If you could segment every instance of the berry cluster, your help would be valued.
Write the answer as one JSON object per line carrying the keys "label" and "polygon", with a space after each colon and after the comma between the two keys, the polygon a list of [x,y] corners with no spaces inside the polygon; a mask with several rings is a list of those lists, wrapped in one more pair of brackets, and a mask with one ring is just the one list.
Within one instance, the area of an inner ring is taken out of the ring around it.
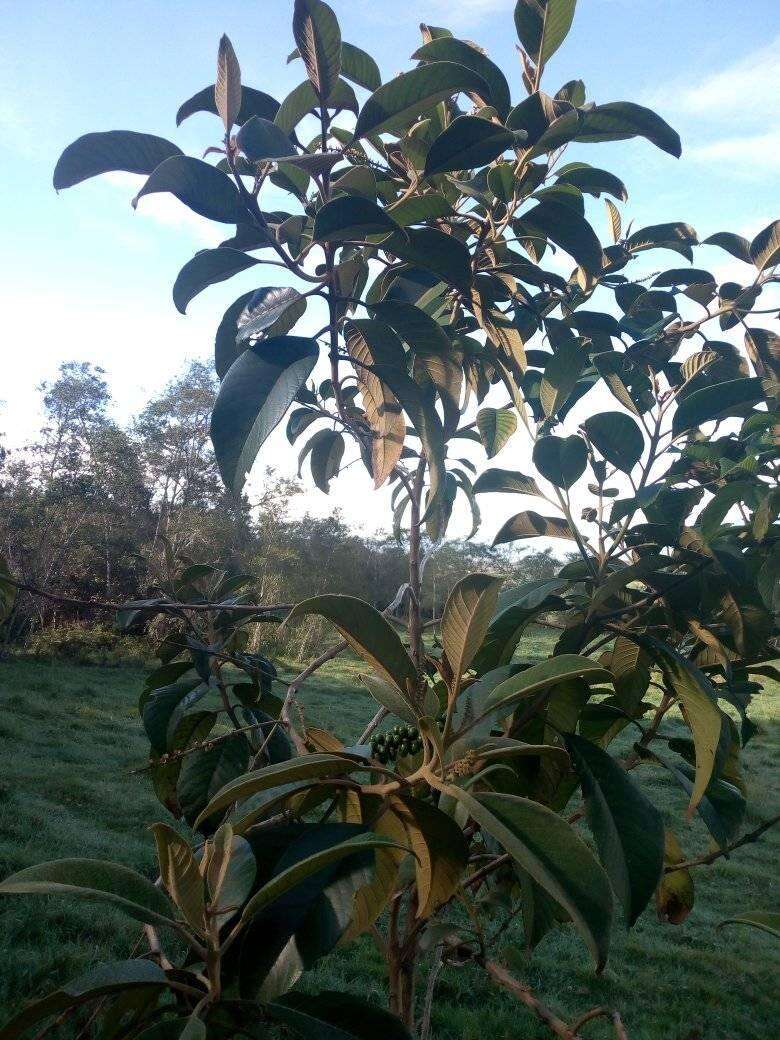
{"label": "berry cluster", "polygon": [[[396,725],[392,730],[374,736],[371,741],[371,755],[383,765],[405,756],[419,753],[422,749],[422,741],[418,729],[411,726]],[[443,728],[445,717],[442,713],[438,720],[439,729]]]}

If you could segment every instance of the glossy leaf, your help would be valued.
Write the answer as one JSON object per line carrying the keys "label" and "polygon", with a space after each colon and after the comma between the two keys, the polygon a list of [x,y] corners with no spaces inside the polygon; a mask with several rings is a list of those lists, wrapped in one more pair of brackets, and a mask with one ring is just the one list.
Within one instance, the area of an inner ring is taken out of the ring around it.
{"label": "glossy leaf", "polygon": [[357,196],[341,196],[326,203],[317,213],[314,224],[313,237],[318,242],[336,242],[362,240],[373,234],[392,233],[405,234],[386,212],[370,200]]}
{"label": "glossy leaf", "polygon": [[58,191],[104,173],[118,171],[149,175],[163,161],[173,156],[182,156],[181,148],[161,137],[130,131],[109,131],[83,135],[65,149],[57,162],[53,177],[53,187]]}
{"label": "glossy leaf", "polygon": [[171,193],[195,213],[210,220],[232,224],[240,222],[242,212],[236,188],[225,174],[201,160],[181,155],[175,155],[161,162],[154,170],[133,201],[134,208],[144,196],[156,193]]}
{"label": "glossy leaf", "polygon": [[341,34],[337,19],[332,9],[321,0],[295,0],[293,19],[293,34],[309,78],[320,98],[325,99],[330,97],[337,84],[341,69]]}
{"label": "glossy leaf", "polygon": [[485,703],[485,710],[494,714],[499,711],[508,714],[512,705],[552,686],[570,679],[582,679],[589,683],[612,682],[612,674],[595,660],[575,654],[560,654],[525,669],[499,683],[491,692]]}
{"label": "glossy leaf", "polygon": [[464,115],[454,120],[433,142],[426,156],[424,173],[427,177],[446,172],[471,169],[487,164],[502,154],[515,143],[515,133],[479,117]]}
{"label": "glossy leaf", "polygon": [[280,421],[313,369],[319,353],[317,344],[314,340],[290,336],[285,336],[262,341],[243,353],[234,363],[225,376],[216,399],[211,421],[211,435],[221,474],[227,487],[236,493],[241,493],[247,475],[261,446]]}
{"label": "glossy leaf", "polygon": [[258,264],[258,260],[241,251],[227,247],[213,249],[205,249],[196,254],[179,272],[173,287],[173,300],[178,311],[185,314],[188,303],[204,289],[211,285],[227,279]]}
{"label": "glossy leaf", "polygon": [[236,339],[240,344],[262,335],[266,337],[283,335],[292,329],[306,309],[306,301],[296,289],[286,286],[280,287],[266,287],[258,289],[251,295],[238,317],[236,323]]}
{"label": "glossy leaf", "polygon": [[750,244],[750,255],[756,267],[761,271],[780,263],[780,220],[775,220],[760,232],[759,232]]}

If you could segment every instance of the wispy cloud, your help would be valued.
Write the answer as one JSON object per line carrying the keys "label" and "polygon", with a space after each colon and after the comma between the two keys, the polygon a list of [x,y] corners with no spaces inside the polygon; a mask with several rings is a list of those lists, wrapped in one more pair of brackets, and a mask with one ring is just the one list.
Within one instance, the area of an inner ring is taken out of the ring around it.
{"label": "wispy cloud", "polygon": [[763,133],[749,134],[717,138],[708,142],[694,144],[685,151],[687,158],[699,162],[719,164],[718,168],[721,173],[727,172],[740,177],[765,182],[767,168],[776,162],[780,152],[780,128]]}
{"label": "wispy cloud", "polygon": [[[190,234],[200,246],[216,246],[232,233],[228,225],[217,225],[197,215],[172,195],[168,193],[158,193],[146,196],[140,201],[136,210],[136,215],[139,220],[150,220],[158,224]],[[104,175],[104,179],[126,196],[128,205],[143,183],[144,178],[128,173],[117,172]]]}

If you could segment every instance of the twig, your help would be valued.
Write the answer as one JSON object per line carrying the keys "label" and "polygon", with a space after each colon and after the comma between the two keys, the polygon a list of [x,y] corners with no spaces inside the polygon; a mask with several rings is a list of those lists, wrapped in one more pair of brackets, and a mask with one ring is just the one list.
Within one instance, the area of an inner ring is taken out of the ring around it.
{"label": "twig", "polygon": [[383,720],[389,713],[387,708],[381,706],[356,742],[360,745],[366,743],[373,733]]}
{"label": "twig", "polygon": [[432,1011],[435,988],[439,976],[443,968],[443,951],[439,946],[436,957],[430,969],[428,977],[422,1016],[419,1031],[420,1040],[427,1040],[430,1034]]}
{"label": "twig", "polygon": [[515,978],[503,967],[494,961],[480,958],[477,960],[496,984],[508,990],[536,1015],[560,1040],[575,1040],[576,1036],[567,1024],[537,998],[530,988]]}
{"label": "twig", "polygon": [[729,845],[718,849],[694,859],[667,866],[664,871],[669,872],[688,869],[698,866],[711,864],[720,858],[729,856],[735,850],[747,844],[757,842],[764,833],[780,821],[780,813],[762,823],[757,827]]}

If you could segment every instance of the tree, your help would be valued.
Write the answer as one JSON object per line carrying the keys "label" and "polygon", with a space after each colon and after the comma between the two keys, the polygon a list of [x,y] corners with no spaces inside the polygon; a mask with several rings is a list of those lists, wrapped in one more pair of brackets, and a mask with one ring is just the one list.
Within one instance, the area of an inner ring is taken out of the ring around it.
{"label": "tree", "polygon": [[[292,710],[300,685],[340,648],[329,647],[275,697],[272,665],[245,647],[248,621],[271,623],[279,608],[240,596],[245,582],[213,566],[171,561],[165,596],[139,603],[121,619],[133,624],[162,611],[179,619],[142,696],[142,717],[152,745],[151,772],[161,801],[204,842],[200,865],[183,837],[158,824],[161,890],[106,865],[45,865],[6,879],[0,892],[71,891],[117,902],[148,925],[152,955],[29,1012],[23,1023],[128,986],[128,971],[156,987],[129,1032],[161,1019],[200,1036],[246,1029],[261,1017],[305,1036],[408,1036],[417,1027],[416,966],[428,946],[446,963],[474,962],[529,1007],[559,1038],[579,1036],[581,1024],[605,1014],[617,1037],[626,1036],[619,1014],[599,1007],[566,1024],[504,966],[472,896],[488,887],[523,912],[529,949],[560,919],[572,922],[601,970],[618,912],[631,927],[653,898],[672,921],[690,911],[694,870],[712,857],[687,859],[642,785],[642,775],[663,767],[681,784],[723,855],[746,840],[739,752],[754,730],[748,706],[777,653],[777,335],[756,322],[757,312],[775,314],[780,222],[748,240],[723,231],[705,240],[745,263],[743,284],[723,283],[703,267],[676,266],[648,278],[640,264],[646,250],[670,250],[691,263],[700,241],[690,224],[670,222],[622,232],[623,184],[610,171],[561,158],[568,145],[640,137],[676,157],[680,138],[660,116],[631,102],[589,103],[578,79],[549,94],[541,86],[546,63],[569,31],[574,0],[519,0],[515,12],[526,96],[513,105],[506,77],[480,49],[425,24],[413,68],[382,85],[373,59],[342,39],[334,11],[318,0],[295,0],[292,30],[307,77],[282,103],[245,86],[231,42],[220,42],[216,83],[183,104],[178,120],[203,109],[220,116],[224,131],[215,165],[185,156],[170,141],[123,132],[85,136],[66,149],[54,173],[58,189],[114,168],[147,175],[135,200],[169,191],[198,214],[236,228],[222,247],[197,253],[175,280],[174,298],[181,311],[198,291],[241,270],[281,263],[300,286],[267,286],[235,301],[218,328],[215,365],[222,380],[210,424],[222,479],[237,496],[265,439],[287,414],[290,441],[308,435],[303,453],[323,491],[338,473],[349,437],[376,486],[392,481],[397,522],[407,530],[408,579],[384,611],[353,595],[316,594],[295,605],[284,624],[322,617],[362,659],[378,712],[349,749],[325,731],[308,729]],[[561,539],[578,555],[548,576],[502,591],[502,577],[477,571],[450,592],[433,646],[423,642],[422,581],[425,560],[444,536],[455,499],[500,492],[537,498],[495,534],[496,546],[542,536]],[[290,994],[292,983],[340,941],[372,928],[382,912],[391,1020],[346,994]],[[462,442],[480,440],[489,459],[522,428],[532,448],[533,473],[490,467],[478,475],[458,458]],[[533,662],[524,648],[523,629],[542,616],[560,635],[550,658]],[[586,197],[606,195],[614,242],[603,247],[586,215]],[[157,927],[178,930],[192,952],[171,972]],[[290,192],[292,211],[266,211],[262,189],[269,182]],[[304,312],[324,304],[325,326],[317,336],[294,331]],[[630,725],[640,736],[626,758],[609,753],[611,741]],[[711,325],[745,332],[745,351],[710,334]],[[663,727],[674,707],[690,730],[686,739],[670,737]],[[571,490],[583,479],[591,497],[578,520]],[[307,382],[322,351],[331,376],[315,388]],[[542,265],[558,250],[570,258],[569,277]],[[448,912],[456,902],[469,907],[468,926]],[[377,730],[388,713],[401,720],[393,730]],[[176,991],[175,1006],[155,995],[166,988]],[[350,83],[372,92],[361,106]],[[493,385],[504,395],[493,406],[485,401]]]}

